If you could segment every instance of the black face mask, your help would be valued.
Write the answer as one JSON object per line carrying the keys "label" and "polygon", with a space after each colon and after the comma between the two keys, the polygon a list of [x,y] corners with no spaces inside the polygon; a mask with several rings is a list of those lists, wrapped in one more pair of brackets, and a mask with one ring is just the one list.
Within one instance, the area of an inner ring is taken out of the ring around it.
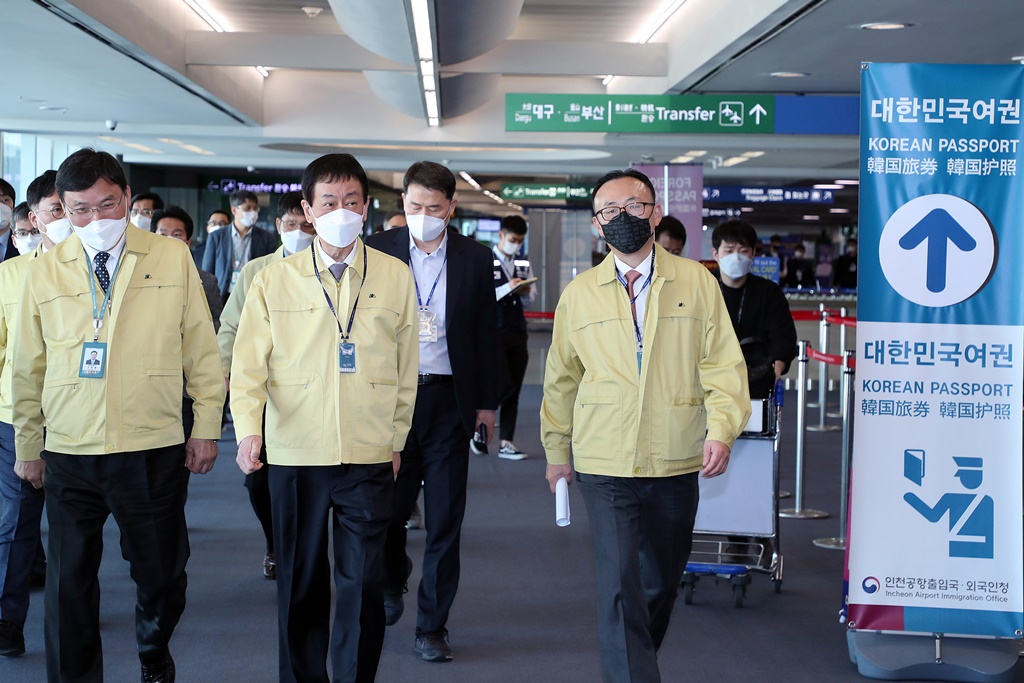
{"label": "black face mask", "polygon": [[634,216],[622,211],[617,217],[602,226],[603,231],[606,242],[623,254],[631,254],[637,252],[651,239],[652,231],[649,219]]}

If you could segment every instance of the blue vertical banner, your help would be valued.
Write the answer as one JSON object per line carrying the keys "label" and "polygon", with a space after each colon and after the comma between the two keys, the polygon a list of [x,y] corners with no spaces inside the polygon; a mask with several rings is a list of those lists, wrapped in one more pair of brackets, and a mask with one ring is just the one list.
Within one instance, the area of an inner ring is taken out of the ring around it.
{"label": "blue vertical banner", "polygon": [[852,628],[1017,638],[1024,632],[1024,554],[1022,550],[1022,416],[1024,364],[1024,156],[1021,103],[1024,98],[1024,69],[1013,66],[896,64],[862,65],[860,160],[861,164],[857,356],[854,441],[848,563],[848,615]]}

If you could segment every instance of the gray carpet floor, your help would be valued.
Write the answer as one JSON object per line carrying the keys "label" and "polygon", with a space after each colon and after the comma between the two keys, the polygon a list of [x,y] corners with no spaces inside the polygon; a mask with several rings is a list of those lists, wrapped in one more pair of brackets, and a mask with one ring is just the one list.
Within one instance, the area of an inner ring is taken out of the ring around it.
{"label": "gray carpet floor", "polygon": [[[539,386],[524,387],[517,442],[532,458],[518,462],[471,456],[468,510],[463,530],[461,584],[449,625],[455,660],[445,664],[426,663],[413,653],[414,615],[412,607],[388,632],[378,676],[379,682],[486,682],[589,683],[599,681],[593,559],[585,509],[577,490],[571,489],[573,524],[566,529],[554,526],[553,496],[548,491],[538,433]],[[668,635],[659,656],[663,681],[732,681],[850,682],[863,680],[849,660],[843,626],[836,620],[841,598],[843,552],[814,548],[812,539],[838,535],[839,433],[808,433],[804,506],[830,511],[830,518],[818,520],[782,520],[779,541],[785,560],[784,586],[778,595],[766,576],[754,576],[742,609],[734,609],[729,586],[702,579],[691,606],[678,600]],[[219,462],[209,475],[192,477],[187,511],[191,538],[188,607],[171,643],[181,682],[271,682],[277,680],[275,584],[261,577],[262,539],[235,463],[233,440],[222,440]],[[133,621],[134,591],[125,561],[120,557],[117,526],[110,522],[105,533],[106,549],[101,569],[103,642],[107,682],[139,680]],[[35,592],[26,630],[28,654],[18,659],[0,658],[0,683],[33,683],[45,680],[42,628],[42,592]],[[793,491],[794,457],[793,393],[788,391],[781,454],[781,488]],[[413,597],[422,555],[423,531],[412,531],[408,540],[415,566],[409,595]],[[1024,682],[1022,667],[1018,667],[1014,682]]]}

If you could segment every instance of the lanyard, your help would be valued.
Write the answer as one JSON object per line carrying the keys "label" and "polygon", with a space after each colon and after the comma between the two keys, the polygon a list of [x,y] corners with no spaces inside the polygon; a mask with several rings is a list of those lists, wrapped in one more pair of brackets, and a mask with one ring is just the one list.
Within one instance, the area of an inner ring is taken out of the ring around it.
{"label": "lanyard", "polygon": [[321,287],[330,309],[336,320],[342,341],[347,341],[352,329],[355,314],[362,287],[365,281],[368,268],[366,257],[366,247],[364,242],[363,246],[364,272],[358,289],[348,321],[347,330],[343,330],[340,321],[333,303],[322,281],[317,264],[316,255],[316,246],[312,245],[310,250],[314,268],[314,273]]}
{"label": "lanyard", "polygon": [[88,252],[85,252],[87,258],[89,279],[92,301],[94,324],[94,342],[98,341],[99,331],[103,324],[104,313],[112,307],[111,297],[114,287],[115,280],[121,264],[125,256],[126,245],[117,261],[113,273],[101,307],[97,310],[97,298],[95,288],[95,276],[92,266],[93,260],[88,256]]}
{"label": "lanyard", "polygon": [[422,301],[418,284],[418,279],[415,274],[415,271],[412,265],[412,257],[410,257],[410,269],[413,274],[419,308],[423,310],[427,309],[431,302],[437,285],[446,265],[447,257],[447,253],[446,253],[440,269],[434,281],[425,304]]}
{"label": "lanyard", "polygon": [[[640,295],[645,291],[652,281],[654,269],[654,253],[652,250],[651,263],[651,271],[641,287],[629,301],[630,306],[633,317],[634,326],[637,342],[638,349],[642,349],[643,345],[643,334],[638,322],[635,310],[635,304]],[[628,297],[628,283],[616,268],[616,274],[618,279],[626,290]]]}

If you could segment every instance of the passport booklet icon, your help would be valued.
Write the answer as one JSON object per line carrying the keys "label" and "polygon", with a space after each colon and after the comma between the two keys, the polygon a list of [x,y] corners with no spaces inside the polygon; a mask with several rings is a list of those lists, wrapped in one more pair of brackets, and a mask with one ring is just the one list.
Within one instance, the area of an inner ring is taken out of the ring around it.
{"label": "passport booklet icon", "polygon": [[921,486],[925,475],[925,451],[917,449],[906,449],[904,452],[904,477]]}

